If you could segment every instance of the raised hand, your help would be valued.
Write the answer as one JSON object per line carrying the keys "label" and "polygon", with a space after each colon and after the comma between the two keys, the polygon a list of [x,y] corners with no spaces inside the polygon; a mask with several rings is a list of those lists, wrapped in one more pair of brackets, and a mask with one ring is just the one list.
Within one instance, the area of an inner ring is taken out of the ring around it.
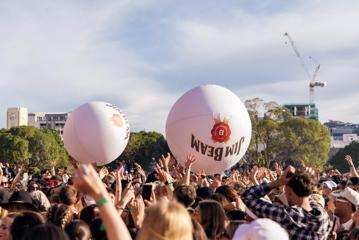
{"label": "raised hand", "polygon": [[83,193],[91,195],[96,201],[96,196],[100,196],[102,194],[107,192],[99,176],[91,164],[80,164],[78,170],[77,168],[73,174],[73,178],[74,184],[76,188],[77,189]]}
{"label": "raised hand", "polygon": [[253,184],[258,185],[259,185],[259,183],[257,179],[257,177],[259,170],[257,166],[255,164],[255,167],[254,165],[252,169],[251,169],[249,177]]}
{"label": "raised hand", "polygon": [[164,155],[162,155],[160,160],[162,163],[165,170],[167,171],[169,170],[168,167],[171,160],[171,156],[170,153],[167,153],[167,155],[165,158]]}
{"label": "raised hand", "polygon": [[350,155],[346,155],[345,158],[345,159],[347,163],[350,167],[354,167],[353,161],[351,156]]}
{"label": "raised hand", "polygon": [[287,184],[295,172],[296,171],[294,167],[292,166],[288,166],[278,180],[280,185],[280,186],[285,185]]}
{"label": "raised hand", "polygon": [[158,176],[160,181],[165,183],[166,182],[173,182],[173,179],[168,172],[162,169],[159,164],[156,164],[155,169],[156,172]]}
{"label": "raised hand", "polygon": [[141,195],[138,195],[133,202],[132,207],[131,215],[132,217],[136,228],[139,229],[143,226],[142,225],[145,215],[145,204]]}
{"label": "raised hand", "polygon": [[122,209],[126,207],[128,203],[135,199],[135,193],[134,189],[132,185],[132,184],[131,180],[127,185],[125,189],[123,190],[121,200],[116,206],[117,208]]}
{"label": "raised hand", "polygon": [[107,168],[106,167],[102,167],[99,172],[99,175],[102,180],[107,174],[108,176],[109,172]]}
{"label": "raised hand", "polygon": [[277,163],[274,164],[274,165],[276,173],[277,173],[278,177],[282,175],[283,171],[283,170],[282,166]]}
{"label": "raised hand", "polygon": [[190,169],[195,161],[196,161],[196,157],[195,159],[194,155],[187,155],[187,158],[185,164],[186,169]]}

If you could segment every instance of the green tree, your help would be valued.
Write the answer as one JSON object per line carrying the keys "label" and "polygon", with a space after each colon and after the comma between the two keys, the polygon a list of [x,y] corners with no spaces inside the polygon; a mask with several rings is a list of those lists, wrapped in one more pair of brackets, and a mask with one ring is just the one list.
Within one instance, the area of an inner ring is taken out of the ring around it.
{"label": "green tree", "polygon": [[344,159],[345,155],[349,155],[352,157],[354,165],[357,167],[359,164],[359,143],[355,141],[353,141],[348,145],[341,149],[330,159],[328,163],[342,172],[348,172],[349,168],[345,160]]}
{"label": "green tree", "polygon": [[0,129],[0,159],[5,162],[16,164],[26,164],[32,167],[44,168],[57,165],[58,167],[69,166],[68,155],[65,149],[62,141],[56,131],[47,129],[38,129],[34,127],[26,126],[19,127],[15,127],[8,130],[4,129]]}
{"label": "green tree", "polygon": [[246,156],[248,160],[255,164],[268,167],[275,157],[281,145],[281,134],[280,123],[287,121],[292,118],[290,113],[284,108],[275,102],[266,102],[259,98],[253,98],[255,99],[246,100],[245,105],[249,113],[251,119],[252,125],[252,136],[251,143],[247,152]]}
{"label": "green tree", "polygon": [[304,162],[308,166],[322,168],[326,163],[328,159],[328,155],[330,148],[330,136],[327,128],[318,121],[301,118],[293,118],[288,121],[281,123],[280,126],[282,137],[280,150],[275,158],[281,162],[287,162],[293,164],[299,165],[300,162]]}
{"label": "green tree", "polygon": [[127,146],[124,151],[118,159],[122,159],[128,161],[134,161],[138,163],[147,170],[152,163],[152,158],[158,159],[163,154],[170,151],[169,150],[167,143],[163,135],[159,133],[154,131],[150,132],[141,131],[137,133],[135,132],[131,133],[129,141]]}
{"label": "green tree", "polygon": [[291,164],[298,165],[302,161],[307,165],[313,167],[323,167],[327,160],[330,146],[330,138],[328,130],[319,122],[302,118],[294,118],[288,110],[274,102],[266,102],[259,98],[256,98],[245,101],[252,123],[252,136],[251,143],[247,152],[246,157],[252,163],[267,167],[274,161],[284,164]]}

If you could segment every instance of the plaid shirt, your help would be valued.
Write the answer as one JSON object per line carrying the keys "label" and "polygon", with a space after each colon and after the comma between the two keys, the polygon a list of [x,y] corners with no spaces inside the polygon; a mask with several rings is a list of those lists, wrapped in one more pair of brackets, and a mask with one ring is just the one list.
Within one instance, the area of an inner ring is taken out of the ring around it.
{"label": "plaid shirt", "polygon": [[324,208],[315,202],[310,200],[312,210],[309,212],[298,206],[282,207],[273,204],[265,201],[260,198],[268,194],[272,190],[267,183],[260,184],[262,185],[252,187],[245,191],[241,196],[243,201],[249,210],[251,210],[258,218],[268,218],[279,223],[283,227],[288,231],[290,239],[317,240],[323,240],[327,239],[331,229],[331,223],[328,215]]}

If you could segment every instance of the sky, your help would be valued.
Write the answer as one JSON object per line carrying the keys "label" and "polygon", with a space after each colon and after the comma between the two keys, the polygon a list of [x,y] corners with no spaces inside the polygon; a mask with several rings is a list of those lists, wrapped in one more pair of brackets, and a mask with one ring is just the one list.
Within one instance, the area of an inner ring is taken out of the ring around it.
{"label": "sky", "polygon": [[94,100],[111,102],[121,108],[127,116],[133,131],[143,130],[164,132],[167,115],[175,101],[188,90],[202,84],[215,84],[224,86],[234,92],[243,100],[259,97],[267,101],[275,101],[281,104],[286,103],[307,102],[309,98],[309,79],[283,33],[288,32],[293,39],[309,71],[313,73],[317,63],[322,64],[316,80],[328,82],[327,88],[315,88],[315,101],[319,108],[320,121],[337,120],[359,123],[359,113],[357,105],[359,101],[359,0],[340,1],[334,0],[302,0],[298,1],[238,0],[217,1],[213,0],[183,0],[179,1],[157,0],[101,0],[23,1],[2,0],[0,5],[0,128],[6,127],[6,108],[20,106],[27,107],[29,112],[59,111],[71,111],[82,104]]}

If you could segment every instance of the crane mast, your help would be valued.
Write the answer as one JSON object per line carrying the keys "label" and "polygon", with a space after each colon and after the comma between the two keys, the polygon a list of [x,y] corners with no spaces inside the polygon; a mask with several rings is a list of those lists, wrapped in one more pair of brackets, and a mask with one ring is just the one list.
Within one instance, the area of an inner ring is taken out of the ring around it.
{"label": "crane mast", "polygon": [[[287,31],[283,35],[288,38],[288,40],[295,54],[299,60],[301,65],[305,72],[310,82],[309,83],[309,102],[310,104],[314,104],[314,88],[317,87],[324,87],[326,86],[326,82],[324,82],[316,81],[316,79],[318,72],[320,68],[320,64],[318,62],[313,74],[311,75],[301,55],[292,38]],[[310,58],[313,60],[313,59],[311,56]]]}

